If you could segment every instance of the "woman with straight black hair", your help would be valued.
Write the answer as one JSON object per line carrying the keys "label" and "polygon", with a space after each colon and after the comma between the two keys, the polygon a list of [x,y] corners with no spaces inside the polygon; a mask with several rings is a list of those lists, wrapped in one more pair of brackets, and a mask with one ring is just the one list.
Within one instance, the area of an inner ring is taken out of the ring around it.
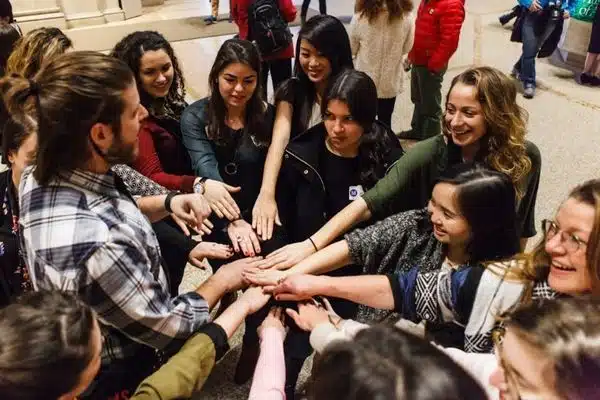
{"label": "woman with straight black hair", "polygon": [[[476,266],[484,262],[508,259],[519,252],[518,233],[514,206],[515,190],[508,177],[501,173],[469,164],[459,164],[448,171],[435,186],[427,208],[399,213],[364,229],[358,229],[348,234],[341,240],[314,254],[287,271],[267,270],[248,271],[247,277],[252,283],[272,285],[291,275],[300,273],[309,274],[321,274],[350,265],[355,271],[346,275],[406,273],[416,266],[420,274],[445,269],[450,270],[460,265]],[[439,344],[462,348],[464,340],[463,330],[455,323],[441,325],[429,324],[428,329]],[[389,313],[365,307],[360,307],[358,320],[375,321],[384,319]],[[355,265],[361,266],[357,272]]]}
{"label": "woman with straight black hair", "polygon": [[[285,151],[277,198],[284,229],[289,239],[294,241],[305,240],[331,217],[357,197],[377,183],[403,154],[402,150],[390,129],[377,120],[377,92],[374,82],[365,73],[351,69],[346,69],[333,78],[324,94],[321,111],[323,122],[311,128],[292,140]],[[293,399],[297,378],[304,361],[311,353],[307,334],[296,329],[290,332],[286,339],[286,395],[288,399]],[[356,308],[351,302],[333,302],[337,312],[346,317],[354,316]],[[248,346],[257,341],[255,330],[247,329],[244,343]],[[350,267],[339,272],[344,275],[360,274],[360,267]]]}
{"label": "woman with straight black hair", "polygon": [[[196,176],[202,176],[235,187],[241,187],[241,191],[232,194],[241,211],[239,219],[223,222],[228,235],[216,241],[231,240],[235,251],[241,252],[246,256],[253,256],[261,253],[264,245],[268,251],[274,241],[261,244],[250,223],[252,208],[260,190],[263,169],[267,151],[271,138],[274,116],[274,107],[266,103],[261,86],[261,59],[257,48],[249,40],[231,39],[223,43],[218,52],[208,78],[210,95],[188,106],[182,114],[181,123],[183,142],[191,158],[193,171]],[[213,231],[218,234],[219,227]]]}
{"label": "woman with straight black hair", "polygon": [[260,192],[252,213],[252,224],[263,241],[272,237],[274,224],[281,225],[275,195],[276,188],[284,151],[290,140],[322,121],[321,109],[323,96],[329,82],[345,68],[353,68],[352,54],[348,34],[342,22],[333,16],[321,15],[312,18],[301,28],[296,45],[296,53],[293,77],[280,85],[275,96],[276,114],[271,144],[267,155]]}
{"label": "woman with straight black hair", "polygon": [[467,398],[471,400],[487,400],[486,393],[473,377],[441,350],[425,340],[392,326],[380,325],[359,332],[353,341],[341,341],[331,344],[315,363],[307,396],[308,400],[352,400],[375,399],[398,400],[461,400]]}

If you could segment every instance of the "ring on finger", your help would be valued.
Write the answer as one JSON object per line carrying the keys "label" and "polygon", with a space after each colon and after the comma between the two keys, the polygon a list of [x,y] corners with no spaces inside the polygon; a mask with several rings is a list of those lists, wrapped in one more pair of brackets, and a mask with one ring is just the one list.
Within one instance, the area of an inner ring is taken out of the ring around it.
{"label": "ring on finger", "polygon": [[238,242],[242,242],[243,241],[243,237],[239,236],[236,238],[237,243]]}

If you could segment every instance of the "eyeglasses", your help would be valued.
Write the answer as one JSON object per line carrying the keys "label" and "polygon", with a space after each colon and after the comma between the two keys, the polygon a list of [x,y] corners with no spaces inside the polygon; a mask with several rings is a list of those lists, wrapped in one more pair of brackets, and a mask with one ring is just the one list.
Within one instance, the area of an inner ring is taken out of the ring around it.
{"label": "eyeglasses", "polygon": [[563,245],[567,251],[573,253],[577,251],[582,247],[586,246],[588,243],[580,239],[580,238],[573,234],[562,231],[561,230],[557,223],[551,220],[546,219],[542,221],[542,228],[545,234],[546,241],[550,240],[555,236],[560,233],[560,240]]}
{"label": "eyeglasses", "polygon": [[520,397],[518,386],[516,382],[516,379],[509,368],[504,356],[503,351],[503,347],[502,343],[506,330],[503,326],[498,326],[492,330],[492,339],[495,345],[496,351],[501,368],[502,368],[511,397],[517,400],[522,400],[521,395]]}

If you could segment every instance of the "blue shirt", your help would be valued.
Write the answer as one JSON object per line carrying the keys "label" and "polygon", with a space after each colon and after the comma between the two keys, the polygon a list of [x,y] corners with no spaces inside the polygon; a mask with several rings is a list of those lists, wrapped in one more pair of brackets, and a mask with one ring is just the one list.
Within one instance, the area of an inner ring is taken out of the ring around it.
{"label": "blue shirt", "polygon": [[[568,11],[572,16],[576,4],[576,0],[563,0],[562,3],[562,9]],[[518,0],[518,3],[522,6],[526,8],[528,8],[532,5],[533,1],[534,0]],[[537,0],[541,7],[544,8],[548,7],[549,3],[551,2],[551,0],[542,0]],[[552,0],[553,1],[557,1],[556,0]]]}

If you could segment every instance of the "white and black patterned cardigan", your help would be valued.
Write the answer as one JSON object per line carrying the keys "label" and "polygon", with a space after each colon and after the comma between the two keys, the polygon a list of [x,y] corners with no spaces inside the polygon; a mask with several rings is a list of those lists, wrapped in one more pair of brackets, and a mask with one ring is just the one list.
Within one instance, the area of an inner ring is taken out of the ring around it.
{"label": "white and black patterned cardigan", "polygon": [[[521,302],[526,289],[530,283],[506,278],[508,272],[511,267],[516,268],[515,263],[505,263],[486,267],[480,266],[464,266],[453,270],[449,269],[423,273],[415,267],[407,272],[388,275],[394,296],[396,312],[413,321],[452,322],[465,327],[465,335],[464,350],[468,352],[481,353],[491,352],[493,348],[491,333],[499,322],[498,318]],[[557,297],[558,293],[551,289],[546,281],[533,283],[532,300]]]}

